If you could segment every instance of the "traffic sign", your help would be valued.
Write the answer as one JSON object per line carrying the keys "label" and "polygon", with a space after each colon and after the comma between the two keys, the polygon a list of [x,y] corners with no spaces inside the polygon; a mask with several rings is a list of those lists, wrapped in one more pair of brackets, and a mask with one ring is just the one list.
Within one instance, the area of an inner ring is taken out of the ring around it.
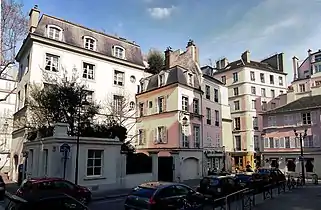
{"label": "traffic sign", "polygon": [[65,143],[61,145],[60,148],[60,152],[63,152],[68,151],[69,152],[71,147],[69,147],[71,146],[66,143]]}

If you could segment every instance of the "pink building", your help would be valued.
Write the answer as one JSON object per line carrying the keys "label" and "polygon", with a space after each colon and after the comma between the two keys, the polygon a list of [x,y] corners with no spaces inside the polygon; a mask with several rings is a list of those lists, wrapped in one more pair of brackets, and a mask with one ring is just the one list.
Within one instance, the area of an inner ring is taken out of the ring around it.
{"label": "pink building", "polygon": [[262,139],[264,143],[264,147],[263,156],[265,164],[271,166],[278,167],[282,170],[287,171],[300,172],[301,170],[299,159],[300,153],[300,139],[296,137],[294,129],[298,134],[302,133],[303,137],[306,129],[306,135],[303,140],[305,168],[306,172],[316,172],[319,176],[321,175],[320,148],[321,133],[320,124],[321,96],[315,96],[303,97],[287,104],[263,113],[263,128]]}

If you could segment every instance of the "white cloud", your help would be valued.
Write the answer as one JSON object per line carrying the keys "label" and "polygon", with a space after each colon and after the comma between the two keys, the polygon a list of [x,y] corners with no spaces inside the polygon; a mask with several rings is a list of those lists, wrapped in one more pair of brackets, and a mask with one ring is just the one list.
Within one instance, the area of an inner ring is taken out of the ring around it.
{"label": "white cloud", "polygon": [[151,17],[157,19],[164,19],[170,17],[175,9],[175,8],[173,5],[172,7],[164,8],[158,7],[152,8],[148,8],[147,10]]}

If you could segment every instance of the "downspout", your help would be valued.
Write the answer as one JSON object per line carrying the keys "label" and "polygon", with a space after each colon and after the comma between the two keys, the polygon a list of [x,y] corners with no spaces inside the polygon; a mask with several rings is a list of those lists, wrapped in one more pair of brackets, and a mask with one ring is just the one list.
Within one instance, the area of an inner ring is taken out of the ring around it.
{"label": "downspout", "polygon": [[204,143],[203,145],[204,139],[204,131],[203,133],[204,129],[203,114],[203,91],[200,92],[200,97],[201,101],[200,99],[201,115],[201,130],[202,136],[201,140],[202,150],[202,172],[201,174],[203,178],[204,175],[204,164],[205,166],[204,159],[205,159],[204,156]]}

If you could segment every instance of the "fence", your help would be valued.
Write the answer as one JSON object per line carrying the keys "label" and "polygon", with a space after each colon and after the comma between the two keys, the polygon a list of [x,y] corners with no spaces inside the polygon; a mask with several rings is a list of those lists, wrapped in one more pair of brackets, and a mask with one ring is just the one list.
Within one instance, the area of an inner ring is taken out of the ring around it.
{"label": "fence", "polygon": [[209,206],[214,210],[250,210],[256,205],[262,203],[267,199],[271,199],[281,194],[291,190],[295,188],[299,188],[299,186],[290,183],[286,181],[273,185],[271,184],[263,186],[260,188],[252,188],[254,189],[247,188],[228,195],[224,197],[214,200]]}

